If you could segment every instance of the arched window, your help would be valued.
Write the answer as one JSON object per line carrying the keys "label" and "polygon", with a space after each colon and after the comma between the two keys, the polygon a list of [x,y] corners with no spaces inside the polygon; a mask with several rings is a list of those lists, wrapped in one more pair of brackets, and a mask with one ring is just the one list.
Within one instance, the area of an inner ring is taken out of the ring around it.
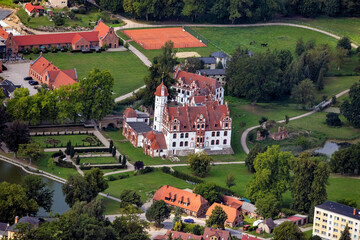
{"label": "arched window", "polygon": [[216,140],[216,145],[219,145],[219,140]]}
{"label": "arched window", "polygon": [[173,138],[176,138],[177,137],[176,134],[173,134]]}
{"label": "arched window", "polygon": [[188,138],[189,136],[189,134],[187,133],[185,133],[185,138]]}
{"label": "arched window", "polygon": [[212,140],[211,143],[211,145],[214,145],[214,140]]}
{"label": "arched window", "polygon": [[226,143],[227,145],[227,140],[225,138],[223,141],[224,146]]}
{"label": "arched window", "polygon": [[185,145],[187,148],[188,145],[188,141],[185,141]]}
{"label": "arched window", "polygon": [[181,140],[180,144],[180,147],[183,147],[183,142]]}

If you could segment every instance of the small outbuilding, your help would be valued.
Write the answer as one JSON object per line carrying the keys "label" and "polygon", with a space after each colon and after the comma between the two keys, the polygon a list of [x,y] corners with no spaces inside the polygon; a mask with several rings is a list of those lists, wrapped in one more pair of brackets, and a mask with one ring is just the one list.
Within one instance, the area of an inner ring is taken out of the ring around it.
{"label": "small outbuilding", "polygon": [[272,219],[273,218],[269,218],[259,224],[258,227],[258,229],[261,229],[265,232],[269,234],[273,232],[274,228],[277,226]]}

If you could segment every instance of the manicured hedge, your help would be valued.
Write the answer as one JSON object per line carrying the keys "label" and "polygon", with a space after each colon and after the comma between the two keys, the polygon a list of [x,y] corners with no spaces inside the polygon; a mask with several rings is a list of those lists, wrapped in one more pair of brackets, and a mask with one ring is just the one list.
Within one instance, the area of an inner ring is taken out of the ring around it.
{"label": "manicured hedge", "polygon": [[110,165],[98,166],[84,165],[86,166],[82,165],[80,167],[81,170],[89,170],[93,168],[106,169],[125,169],[127,168],[126,164],[125,166],[121,165]]}
{"label": "manicured hedge", "polygon": [[94,152],[109,152],[109,148],[88,148],[84,149],[75,149],[76,154],[77,153],[81,153]]}

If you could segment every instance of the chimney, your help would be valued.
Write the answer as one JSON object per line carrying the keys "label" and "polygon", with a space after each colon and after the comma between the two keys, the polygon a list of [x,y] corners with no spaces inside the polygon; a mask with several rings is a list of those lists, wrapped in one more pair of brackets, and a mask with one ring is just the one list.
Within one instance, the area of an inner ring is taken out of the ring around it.
{"label": "chimney", "polygon": [[354,208],[353,213],[354,217],[356,214],[356,209]]}
{"label": "chimney", "polygon": [[16,216],[15,219],[15,224],[19,223],[18,222],[18,218],[20,217]]}

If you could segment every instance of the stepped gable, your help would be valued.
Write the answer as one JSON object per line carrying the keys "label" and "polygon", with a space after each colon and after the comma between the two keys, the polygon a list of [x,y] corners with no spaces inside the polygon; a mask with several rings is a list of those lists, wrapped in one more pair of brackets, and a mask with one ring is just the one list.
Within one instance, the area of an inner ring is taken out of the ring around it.
{"label": "stepped gable", "polygon": [[208,201],[206,200],[201,196],[197,194],[185,191],[168,185],[165,185],[158,189],[154,195],[153,199],[158,201],[162,199],[165,203],[195,212],[198,212],[202,206],[208,204]]}
{"label": "stepped gable", "polygon": [[163,149],[167,149],[167,147],[164,135],[163,133],[152,131],[150,131],[144,135],[145,138],[151,141],[151,148],[156,150]]}
{"label": "stepped gable", "polygon": [[190,106],[186,105],[181,107],[169,107],[165,108],[165,116],[168,116],[168,121],[171,121],[175,119],[179,120],[180,124],[180,131],[188,131],[192,129],[194,124],[201,115],[205,118],[205,124],[206,122],[205,130],[218,130],[222,129],[221,124],[222,119],[229,115],[228,105],[220,105],[215,101],[207,101],[204,106]]}
{"label": "stepped gable", "polygon": [[190,89],[190,85],[194,82],[200,89],[207,89],[205,88],[215,89],[221,87],[221,84],[215,79],[200,75],[194,73],[190,73],[185,71],[179,70],[175,76],[176,80],[181,80],[183,84],[188,85],[188,87],[186,87]]}

